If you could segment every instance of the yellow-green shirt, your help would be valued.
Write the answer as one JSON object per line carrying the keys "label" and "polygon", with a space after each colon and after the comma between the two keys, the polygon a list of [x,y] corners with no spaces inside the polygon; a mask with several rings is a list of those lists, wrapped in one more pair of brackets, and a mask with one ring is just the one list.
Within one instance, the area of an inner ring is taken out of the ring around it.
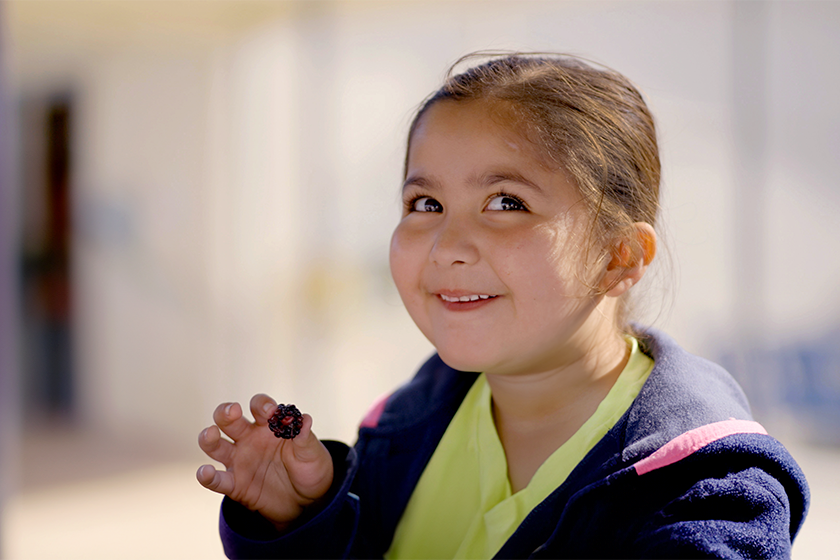
{"label": "yellow-green shirt", "polygon": [[653,360],[640,351],[636,338],[627,337],[631,348],[630,359],[614,385],[594,413],[579,430],[542,464],[526,487],[512,495],[507,472],[506,458],[493,421],[490,388],[483,374],[479,376],[457,411],[417,484],[395,532],[394,540],[385,557],[390,559],[413,558],[433,559],[454,558],[492,558],[533,508],[560,486],[574,468],[629,408],[653,368]]}

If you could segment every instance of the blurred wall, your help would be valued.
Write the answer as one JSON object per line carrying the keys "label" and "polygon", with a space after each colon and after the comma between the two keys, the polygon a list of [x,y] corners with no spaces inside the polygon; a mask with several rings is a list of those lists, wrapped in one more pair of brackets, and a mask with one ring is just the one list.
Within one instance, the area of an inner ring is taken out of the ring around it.
{"label": "blurred wall", "polygon": [[[249,2],[30,2],[8,1],[6,23],[12,63],[10,96],[17,103],[70,91],[76,107],[74,134],[74,290],[78,411],[85,425],[120,434],[127,429],[178,445],[191,446],[218,401],[247,401],[256,391],[294,402],[315,416],[318,435],[352,440],[356,424],[373,398],[404,380],[431,349],[404,313],[387,271],[387,245],[399,213],[398,190],[406,129],[414,107],[438,85],[448,64],[469,51],[481,49],[555,50],[582,55],[624,72],[645,92],[659,124],[664,171],[664,237],[672,264],[659,270],[645,319],[666,329],[691,350],[714,358],[742,341],[807,339],[838,324],[840,299],[830,288],[840,266],[833,242],[838,236],[837,159],[840,81],[838,74],[840,4],[833,2],[760,3],[759,11],[742,16],[734,2]],[[757,56],[763,67],[763,142],[756,153],[735,132],[745,100],[738,97],[737,36],[745,25],[740,17],[760,17]],[[753,186],[756,206],[744,221],[745,202],[738,197],[745,156],[763,178]],[[739,314],[744,297],[762,310],[762,322],[747,324]],[[752,269],[745,269],[743,255],[753,250],[763,255]]]}
{"label": "blurred wall", "polygon": [[[18,293],[17,274],[19,234],[19,223],[16,217],[18,204],[13,146],[15,121],[10,100],[7,70],[8,52],[6,48],[6,18],[5,7],[0,3],[0,519],[4,518],[7,501],[13,492],[18,475],[16,459],[19,445],[18,366],[17,297]],[[0,550],[4,549],[7,538],[6,528],[0,524]]]}

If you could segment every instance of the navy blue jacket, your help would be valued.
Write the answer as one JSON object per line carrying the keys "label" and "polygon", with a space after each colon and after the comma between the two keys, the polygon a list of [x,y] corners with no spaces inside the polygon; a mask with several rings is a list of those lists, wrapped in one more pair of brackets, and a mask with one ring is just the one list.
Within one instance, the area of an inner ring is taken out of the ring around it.
{"label": "navy blue jacket", "polygon": [[[642,340],[644,350],[654,358],[655,367],[631,407],[558,488],[526,517],[495,557],[500,558],[789,558],[791,543],[805,517],[810,494],[803,473],[785,448],[751,419],[746,398],[735,381],[722,368],[684,351],[666,336],[651,329]],[[399,520],[417,482],[445,430],[477,375],[452,370],[435,355],[419,371],[413,379],[372,409],[362,426],[354,449],[336,442],[325,442],[332,455],[336,472],[329,504],[281,535],[259,516],[225,497],[219,526],[225,552],[230,558],[377,558],[387,552]]]}

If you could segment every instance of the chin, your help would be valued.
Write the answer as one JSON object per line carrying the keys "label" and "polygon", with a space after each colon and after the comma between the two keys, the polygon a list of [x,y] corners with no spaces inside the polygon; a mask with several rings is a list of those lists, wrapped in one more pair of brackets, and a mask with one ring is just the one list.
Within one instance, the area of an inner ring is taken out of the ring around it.
{"label": "chin", "polygon": [[486,354],[480,357],[466,353],[461,349],[453,349],[439,348],[438,353],[442,360],[449,366],[459,371],[470,372],[483,372],[490,368],[491,364],[487,359]]}

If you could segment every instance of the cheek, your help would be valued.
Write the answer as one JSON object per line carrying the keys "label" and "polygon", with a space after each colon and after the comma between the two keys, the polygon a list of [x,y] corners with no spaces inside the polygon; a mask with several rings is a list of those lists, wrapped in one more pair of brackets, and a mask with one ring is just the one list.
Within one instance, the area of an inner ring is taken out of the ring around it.
{"label": "cheek", "polygon": [[408,291],[413,287],[418,285],[420,269],[420,257],[422,249],[419,245],[416,236],[411,236],[404,227],[398,226],[392,235],[389,256],[389,262],[392,277],[403,299],[409,295]]}
{"label": "cheek", "polygon": [[531,230],[530,235],[520,239],[516,246],[508,248],[508,259],[505,268],[508,273],[518,277],[519,283],[534,301],[553,301],[557,298],[576,298],[588,292],[581,278],[580,249],[577,243],[566,233],[555,228],[542,227]]}
{"label": "cheek", "polygon": [[389,257],[389,264],[392,277],[399,290],[401,281],[403,275],[404,263],[402,262],[403,250],[400,238],[399,237],[399,231],[397,228],[392,235],[390,244]]}
{"label": "cheek", "polygon": [[544,241],[535,234],[536,229],[529,227],[499,229],[491,232],[483,238],[481,245],[481,252],[490,263],[492,267],[504,282],[506,278],[514,279],[526,277],[533,272],[535,265],[539,266],[546,257],[546,250]]}
{"label": "cheek", "polygon": [[579,284],[584,284],[586,280],[586,272],[587,268],[585,261],[589,242],[587,238],[586,225],[580,217],[574,216],[567,216],[563,219],[559,220],[541,229],[541,237],[545,239],[547,259],[550,264],[562,277],[577,279]]}
{"label": "cheek", "polygon": [[418,237],[410,235],[405,229],[398,226],[392,236],[389,255],[389,262],[392,277],[405,307],[409,315],[424,335],[434,344],[433,333],[429,326],[428,315],[425,304],[425,293],[422,286],[422,275],[425,259],[423,251],[423,245]]}

